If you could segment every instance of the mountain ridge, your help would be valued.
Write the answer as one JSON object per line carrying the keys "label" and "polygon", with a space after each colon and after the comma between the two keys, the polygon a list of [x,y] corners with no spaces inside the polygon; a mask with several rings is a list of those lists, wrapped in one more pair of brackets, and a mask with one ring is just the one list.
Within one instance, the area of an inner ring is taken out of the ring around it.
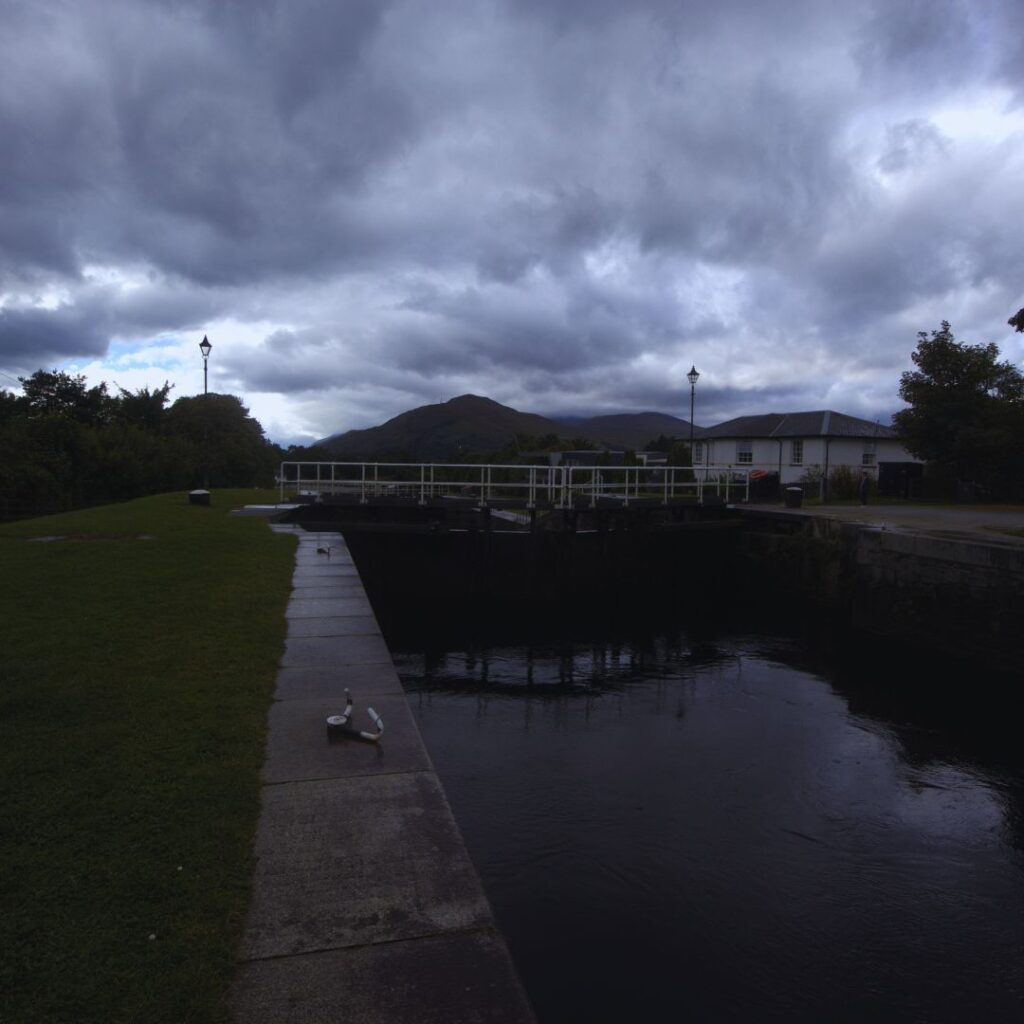
{"label": "mountain ridge", "polygon": [[638,448],[660,434],[685,438],[690,428],[688,421],[657,412],[615,414],[567,421],[519,411],[484,396],[467,394],[449,400],[408,410],[375,427],[347,431],[331,435],[316,442],[336,458],[353,460],[384,459],[443,459],[465,454],[484,454],[504,448],[518,435],[541,436],[551,434],[567,439],[583,438],[599,446],[629,448]]}

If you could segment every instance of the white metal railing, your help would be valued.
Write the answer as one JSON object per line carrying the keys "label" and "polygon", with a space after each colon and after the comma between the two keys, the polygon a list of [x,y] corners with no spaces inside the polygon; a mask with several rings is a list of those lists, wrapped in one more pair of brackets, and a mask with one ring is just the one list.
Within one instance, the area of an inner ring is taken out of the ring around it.
{"label": "white metal railing", "polygon": [[702,501],[710,494],[728,501],[749,499],[751,466],[721,465],[686,467],[461,464],[409,463],[294,462],[281,462],[279,475],[280,497],[283,502],[286,489],[325,496],[350,495],[364,503],[383,497],[415,498],[420,505],[437,498],[469,498],[484,506],[496,501],[511,501],[533,509],[539,502],[558,508],[572,508],[581,500],[593,507],[602,499],[614,499],[628,507],[631,501],[659,499],[665,504],[682,497]]}

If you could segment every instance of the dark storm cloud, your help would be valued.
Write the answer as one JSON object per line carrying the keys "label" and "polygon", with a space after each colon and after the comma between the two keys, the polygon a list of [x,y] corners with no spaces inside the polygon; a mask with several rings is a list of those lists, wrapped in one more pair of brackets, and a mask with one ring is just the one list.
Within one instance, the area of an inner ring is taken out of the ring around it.
{"label": "dark storm cloud", "polygon": [[951,81],[971,79],[975,74],[970,62],[983,53],[988,40],[984,31],[985,15],[977,16],[978,5],[970,0],[873,0],[853,52],[865,71],[865,78],[868,83],[882,78],[890,89],[896,83],[914,91],[948,89]]}
{"label": "dark storm cloud", "polygon": [[82,315],[76,307],[62,306],[55,309],[30,308],[0,309],[0,349],[11,366],[19,369],[28,365],[43,366],[74,356],[95,356],[104,353],[108,340],[105,321]]}
{"label": "dark storm cloud", "polygon": [[731,401],[820,403],[856,360],[883,365],[896,343],[912,349],[913,333],[961,310],[975,328],[1001,324],[1020,303],[1020,139],[972,143],[943,112],[1022,98],[1021,13],[1011,0],[982,5],[959,0],[862,0],[851,4],[578,0],[435,0],[108,2],[0,0],[0,359],[19,370],[44,359],[96,357],[112,338],[144,341],[226,320],[241,326],[231,347],[216,345],[220,366],[238,389],[300,395],[329,392],[365,412],[378,388],[380,419],[400,410],[393,404],[464,387],[529,403],[674,408],[690,361],[709,366],[704,394],[724,411]]}

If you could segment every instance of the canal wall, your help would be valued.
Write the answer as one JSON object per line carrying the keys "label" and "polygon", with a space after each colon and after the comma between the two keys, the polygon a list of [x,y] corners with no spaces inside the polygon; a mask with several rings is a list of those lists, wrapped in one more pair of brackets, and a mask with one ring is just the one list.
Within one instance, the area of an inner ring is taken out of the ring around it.
{"label": "canal wall", "polygon": [[743,509],[739,514],[743,525],[737,536],[737,569],[751,589],[791,603],[793,612],[821,615],[856,632],[890,640],[939,657],[948,656],[999,672],[1018,672],[1024,659],[1024,546],[964,536],[950,537],[919,531],[848,522],[822,516]]}
{"label": "canal wall", "polygon": [[321,503],[293,508],[286,518],[308,530],[333,529],[340,531],[362,572],[364,582],[379,608],[398,596],[433,602],[480,598],[525,602],[582,602],[610,596],[653,597],[700,583],[705,596],[730,575],[729,564],[739,523],[729,518],[725,505],[662,507],[658,505],[504,513],[500,510],[454,504],[445,506],[383,505],[362,507],[340,504]]}
{"label": "canal wall", "polygon": [[387,609],[399,598],[435,603],[471,599],[502,600],[555,610],[629,604],[666,605],[684,598],[709,616],[738,614],[850,631],[860,638],[885,638],[910,651],[960,659],[1001,673],[1018,671],[1024,657],[1024,544],[999,538],[852,522],[810,511],[736,507],[572,510],[511,530],[486,509],[377,509],[371,521],[366,510],[317,507],[296,510],[295,519],[312,529],[330,519],[344,534],[376,606]]}
{"label": "canal wall", "polygon": [[400,595],[429,601],[481,598],[528,602],[584,602],[613,594],[655,596],[701,580],[704,589],[725,578],[738,524],[707,523],[671,530],[632,530],[528,533],[498,530],[429,532],[406,529],[344,528],[344,535],[354,558],[361,567],[371,598]]}

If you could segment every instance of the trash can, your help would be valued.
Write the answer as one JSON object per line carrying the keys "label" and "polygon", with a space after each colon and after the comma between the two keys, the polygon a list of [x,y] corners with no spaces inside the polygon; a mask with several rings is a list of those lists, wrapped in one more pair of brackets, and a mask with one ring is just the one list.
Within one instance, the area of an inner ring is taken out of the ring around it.
{"label": "trash can", "polygon": [[210,491],[203,489],[198,489],[189,492],[188,498],[191,505],[197,505],[210,506]]}
{"label": "trash can", "polygon": [[801,487],[790,486],[785,489],[784,496],[785,507],[790,508],[801,508],[803,492]]}

